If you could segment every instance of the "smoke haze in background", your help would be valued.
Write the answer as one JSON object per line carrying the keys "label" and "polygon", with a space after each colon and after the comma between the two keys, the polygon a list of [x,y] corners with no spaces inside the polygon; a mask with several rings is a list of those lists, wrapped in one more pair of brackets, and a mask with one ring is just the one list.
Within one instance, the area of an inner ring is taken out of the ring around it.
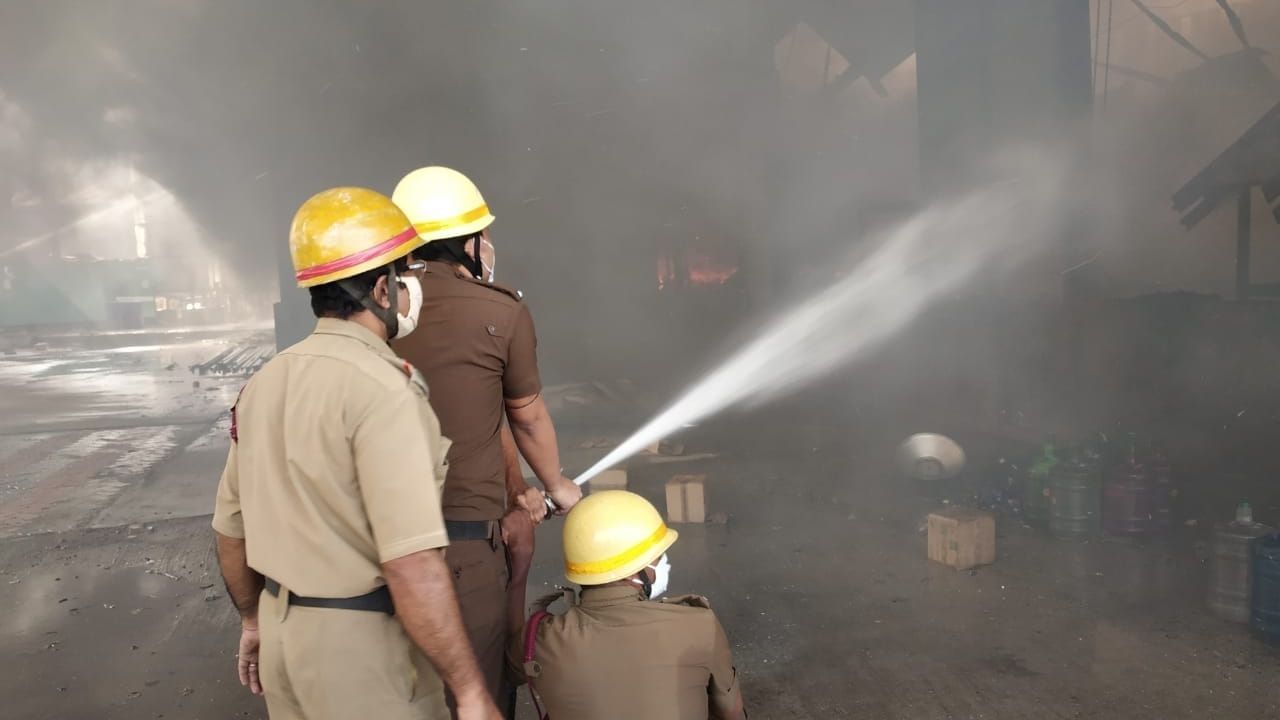
{"label": "smoke haze in background", "polygon": [[[108,205],[126,170],[174,200],[172,218],[152,229],[153,244],[177,235],[198,237],[199,251],[224,263],[246,287],[274,293],[276,253],[296,205],[323,186],[358,183],[387,191],[406,170],[433,162],[459,167],[477,179],[499,218],[493,232],[503,255],[504,281],[523,287],[539,322],[545,369],[552,379],[640,372],[673,346],[687,350],[670,385],[681,385],[706,354],[831,278],[828,270],[883,228],[911,216],[919,205],[911,3],[875,2],[837,12],[819,3],[715,2],[638,5],[618,1],[538,0],[503,5],[399,2],[369,3],[57,0],[10,5],[0,26],[0,216],[0,252],[71,225]],[[1112,60],[1107,106],[1086,135],[1099,139],[1091,185],[1105,194],[1089,244],[1048,258],[1026,286],[1045,303],[1057,300],[1056,272],[1092,259],[1112,296],[1172,288],[1226,293],[1232,279],[1229,211],[1188,234],[1168,209],[1168,194],[1237,135],[1277,96],[1270,78],[1206,64],[1159,33],[1133,8],[1118,7],[1113,23]],[[688,313],[657,297],[655,255],[693,241],[724,248],[739,267],[722,291],[731,307]],[[1215,1],[1193,0],[1159,12],[1213,59],[1240,48]],[[1280,8],[1242,1],[1237,8],[1256,48],[1280,47]],[[1280,256],[1259,241],[1254,272],[1280,276]],[[77,226],[70,247],[99,244],[100,229]],[[1275,233],[1259,208],[1258,234]],[[1261,54],[1262,67],[1276,69],[1275,54]]]}

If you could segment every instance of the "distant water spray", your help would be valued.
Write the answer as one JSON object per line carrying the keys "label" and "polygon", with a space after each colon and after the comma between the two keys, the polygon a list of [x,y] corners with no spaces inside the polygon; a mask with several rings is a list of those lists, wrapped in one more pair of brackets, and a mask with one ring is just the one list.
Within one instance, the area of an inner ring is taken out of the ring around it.
{"label": "distant water spray", "polygon": [[1024,189],[1010,184],[982,190],[956,201],[933,206],[884,234],[875,250],[855,265],[845,277],[766,326],[756,338],[694,384],[673,403],[575,480],[579,485],[683,427],[735,405],[756,405],[811,381],[871,351],[905,327],[925,309],[957,290],[981,269],[1024,250],[1037,234],[1026,220],[1036,214]]}
{"label": "distant water spray", "polygon": [[0,252],[0,259],[18,253],[77,227],[91,223],[114,214],[132,210],[140,203],[144,204],[163,199],[172,199],[173,195],[167,190],[161,189],[152,192],[140,198],[136,198],[131,195],[123,195],[104,206],[80,217],[54,230],[20,241],[16,244]]}

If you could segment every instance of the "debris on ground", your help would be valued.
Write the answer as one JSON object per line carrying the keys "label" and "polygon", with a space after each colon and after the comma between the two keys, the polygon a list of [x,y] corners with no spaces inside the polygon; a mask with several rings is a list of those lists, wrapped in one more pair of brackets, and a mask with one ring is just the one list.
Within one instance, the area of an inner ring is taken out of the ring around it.
{"label": "debris on ground", "polygon": [[685,444],[672,441],[661,441],[658,445],[658,454],[664,456],[680,456],[685,454]]}
{"label": "debris on ground", "polygon": [[719,453],[709,453],[705,452],[686,455],[647,455],[639,456],[638,460],[645,464],[656,465],[683,462],[691,462],[715,459],[719,457]]}
{"label": "debris on ground", "polygon": [[728,525],[731,516],[726,512],[718,511],[708,515],[706,519],[706,524],[711,525]]}
{"label": "debris on ground", "polygon": [[205,362],[189,366],[189,370],[194,374],[201,375],[236,376],[248,376],[253,374],[275,355],[275,348],[273,344],[260,342],[236,345],[224,350]]}
{"label": "debris on ground", "polygon": [[549,386],[543,389],[542,396],[548,409],[553,415],[568,412],[573,415],[577,411],[596,411],[609,416],[615,415],[618,410],[633,410],[646,407],[645,397],[634,384],[628,380],[622,379],[614,381],[597,381],[581,383],[572,383]]}

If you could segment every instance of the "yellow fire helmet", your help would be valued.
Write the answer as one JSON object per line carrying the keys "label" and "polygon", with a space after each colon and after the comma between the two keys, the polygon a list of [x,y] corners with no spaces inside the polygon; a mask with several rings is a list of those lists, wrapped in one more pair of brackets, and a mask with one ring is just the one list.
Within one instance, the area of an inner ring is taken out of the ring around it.
{"label": "yellow fire helmet", "polygon": [[290,249],[298,286],[305,288],[343,280],[389,263],[407,255],[424,242],[402,211],[387,197],[375,191],[357,187],[339,187],[320,192],[304,202],[295,215],[290,230]]}
{"label": "yellow fire helmet", "polygon": [[472,235],[485,229],[495,220],[479,190],[471,180],[458,171],[443,166],[430,166],[414,170],[401,179],[393,191],[392,200],[402,209],[425,242]]}
{"label": "yellow fire helmet", "polygon": [[616,490],[594,493],[581,500],[566,516],[563,531],[565,574],[569,581],[582,585],[601,585],[631,576],[660,558],[678,538],[678,533],[667,526],[654,506],[641,496],[627,491]]}

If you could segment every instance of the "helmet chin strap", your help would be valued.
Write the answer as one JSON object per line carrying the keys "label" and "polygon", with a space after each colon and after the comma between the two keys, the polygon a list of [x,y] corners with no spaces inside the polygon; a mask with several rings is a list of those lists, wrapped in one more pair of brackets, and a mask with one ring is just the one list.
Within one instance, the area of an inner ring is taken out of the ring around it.
{"label": "helmet chin strap", "polygon": [[648,573],[643,569],[639,572],[640,580],[640,584],[643,591],[645,599],[649,599],[652,591],[652,584],[648,578]]}
{"label": "helmet chin strap", "polygon": [[393,339],[397,335],[399,326],[398,313],[398,282],[396,269],[394,263],[388,265],[387,278],[387,286],[389,301],[389,308],[383,308],[374,301],[372,290],[368,292],[361,292],[349,279],[339,280],[339,286],[382,322],[387,331],[387,340]]}
{"label": "helmet chin strap", "polygon": [[453,263],[462,267],[474,278],[478,280],[484,280],[484,269],[480,253],[481,234],[477,233],[470,239],[471,253],[466,252],[466,240],[462,245],[460,251],[457,246],[449,245],[441,249],[441,255]]}
{"label": "helmet chin strap", "polygon": [[477,233],[473,239],[472,248],[471,267],[469,268],[472,274],[477,280],[484,280],[484,271],[480,251],[481,234]]}

